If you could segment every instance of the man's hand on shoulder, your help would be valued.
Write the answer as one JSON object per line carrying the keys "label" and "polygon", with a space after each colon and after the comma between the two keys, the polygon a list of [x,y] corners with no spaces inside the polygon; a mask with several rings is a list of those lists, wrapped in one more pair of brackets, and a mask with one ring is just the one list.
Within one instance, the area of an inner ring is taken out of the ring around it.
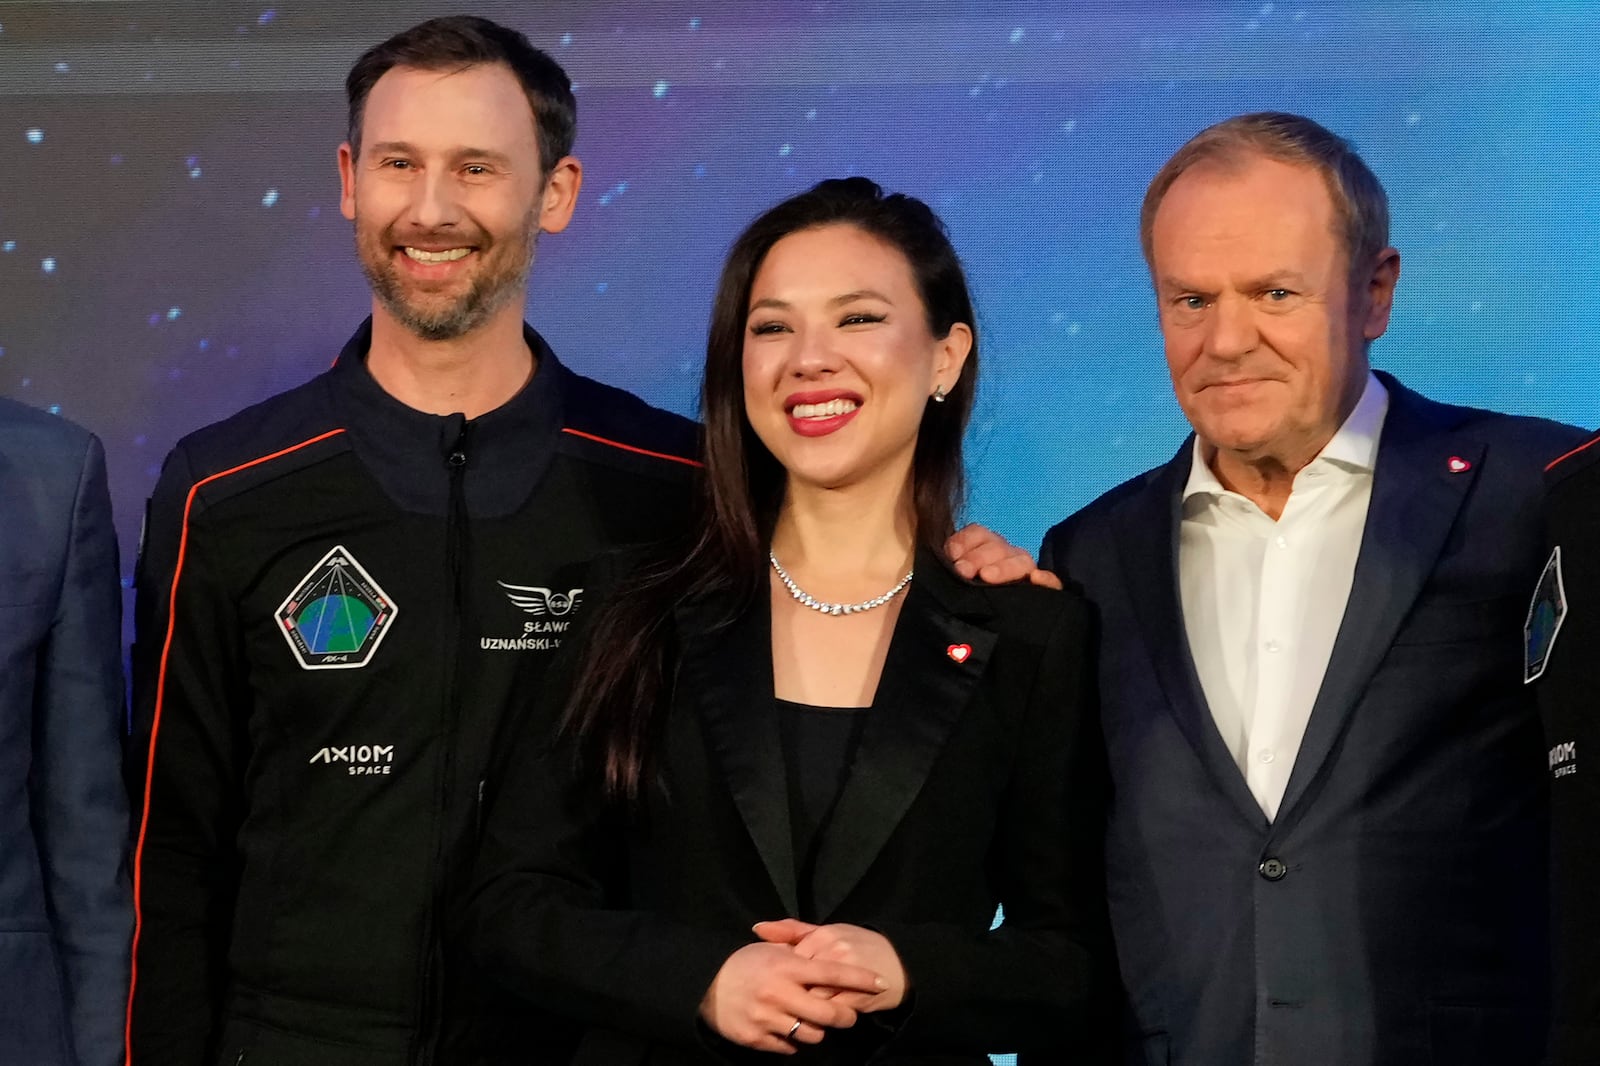
{"label": "man's hand on shoulder", "polygon": [[1059,578],[1051,571],[1039,569],[1030,553],[1011,544],[994,532],[980,525],[969,524],[954,534],[945,544],[947,555],[958,574],[970,580],[977,580],[990,584],[1004,584],[1026,579],[1035,585],[1060,590],[1063,586]]}

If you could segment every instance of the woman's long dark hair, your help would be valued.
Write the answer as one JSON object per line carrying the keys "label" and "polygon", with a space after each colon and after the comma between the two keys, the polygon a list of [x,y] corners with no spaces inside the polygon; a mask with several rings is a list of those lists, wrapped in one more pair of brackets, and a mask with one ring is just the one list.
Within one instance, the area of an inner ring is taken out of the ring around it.
{"label": "woman's long dark hair", "polygon": [[941,221],[922,201],[902,194],[888,194],[867,178],[830,179],[773,207],[751,223],[732,245],[718,284],[709,329],[701,406],[705,468],[688,545],[631,577],[628,595],[615,598],[593,625],[564,716],[563,729],[577,734],[583,763],[599,773],[605,794],[632,804],[649,774],[669,695],[670,615],[679,601],[725,593],[736,607],[723,622],[730,622],[766,590],[766,554],[784,492],[786,473],[754,432],[745,411],[742,363],[752,280],[770,249],[786,235],[829,225],[850,225],[896,248],[908,262],[934,338],[944,338],[956,322],[973,329],[973,345],[960,376],[943,403],[928,403],[920,423],[912,474],[917,538],[938,552],[951,532],[964,487],[962,439],[973,402],[978,361],[975,318],[963,271]]}

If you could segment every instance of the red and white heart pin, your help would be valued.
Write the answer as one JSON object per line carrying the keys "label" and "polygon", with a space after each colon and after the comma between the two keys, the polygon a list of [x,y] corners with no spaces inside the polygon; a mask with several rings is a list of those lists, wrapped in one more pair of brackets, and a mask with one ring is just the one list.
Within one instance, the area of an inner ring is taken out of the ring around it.
{"label": "red and white heart pin", "polygon": [[1457,474],[1470,470],[1472,466],[1471,462],[1459,456],[1452,456],[1448,461],[1447,465],[1449,472]]}
{"label": "red and white heart pin", "polygon": [[958,664],[963,663],[969,658],[973,650],[970,644],[961,643],[948,646],[947,651],[948,656]]}

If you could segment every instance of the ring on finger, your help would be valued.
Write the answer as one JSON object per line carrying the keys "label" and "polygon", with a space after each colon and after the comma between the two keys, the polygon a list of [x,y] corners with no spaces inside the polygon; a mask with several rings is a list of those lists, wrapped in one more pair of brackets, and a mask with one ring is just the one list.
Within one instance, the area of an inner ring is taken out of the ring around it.
{"label": "ring on finger", "polygon": [[802,1023],[798,1017],[793,1023],[785,1035],[786,1040],[793,1040]]}

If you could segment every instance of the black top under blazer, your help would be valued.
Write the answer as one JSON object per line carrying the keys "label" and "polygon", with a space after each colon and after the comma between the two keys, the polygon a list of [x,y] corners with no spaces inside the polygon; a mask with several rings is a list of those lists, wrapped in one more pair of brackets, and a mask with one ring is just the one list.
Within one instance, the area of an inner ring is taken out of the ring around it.
{"label": "black top under blazer", "polygon": [[[806,1061],[987,1064],[983,1052],[1038,1049],[1040,1063],[1075,1062],[1099,1039],[1109,963],[1101,856],[1107,781],[1095,712],[1089,610],[1080,596],[1026,586],[980,587],[957,579],[935,556],[921,551],[847,783],[821,839],[811,891],[820,920],[871,926],[889,937],[903,962],[912,988],[909,1004],[890,1020],[863,1014],[857,1035],[825,1042]],[[671,622],[678,670],[657,766],[659,780],[632,816],[598,800],[592,778],[575,773],[566,741],[554,741],[549,698],[507,745],[504,777],[493,785],[467,922],[469,945],[485,967],[514,991],[587,1026],[575,1063],[707,1064],[745,1057],[698,1021],[699,1002],[728,955],[753,940],[753,922],[797,915],[799,896],[771,663],[770,608],[764,598],[723,628],[730,604],[705,600],[679,606]],[[1004,904],[1006,923],[990,931],[997,904]]]}

